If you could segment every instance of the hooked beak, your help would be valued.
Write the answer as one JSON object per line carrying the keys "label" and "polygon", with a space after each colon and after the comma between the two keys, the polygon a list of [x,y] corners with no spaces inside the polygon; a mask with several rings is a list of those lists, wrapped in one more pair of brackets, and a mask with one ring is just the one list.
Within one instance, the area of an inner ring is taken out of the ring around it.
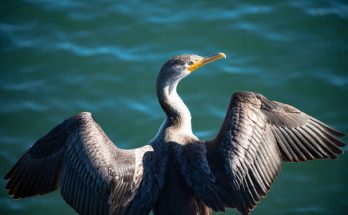
{"label": "hooked beak", "polygon": [[214,61],[218,60],[222,58],[225,58],[226,60],[226,55],[223,53],[221,52],[213,56],[209,57],[203,58],[199,60],[194,61],[192,65],[189,66],[188,71],[191,72],[192,72],[197,69],[204,65]]}

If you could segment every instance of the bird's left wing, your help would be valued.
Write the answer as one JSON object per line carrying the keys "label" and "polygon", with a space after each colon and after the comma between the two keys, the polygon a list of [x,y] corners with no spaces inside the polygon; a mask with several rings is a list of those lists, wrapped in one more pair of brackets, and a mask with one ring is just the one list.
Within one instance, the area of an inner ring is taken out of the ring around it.
{"label": "bird's left wing", "polygon": [[296,162],[317,159],[333,159],[342,153],[341,147],[345,144],[336,138],[344,135],[321,122],[291,106],[277,102],[272,101],[259,94],[246,92],[242,92],[234,94],[222,127],[216,139],[206,142],[207,154],[207,158],[209,166],[215,177],[215,185],[226,192],[220,194],[226,207],[235,207],[243,214],[249,214],[259,201],[261,197],[266,195],[280,170],[281,164],[281,160],[292,162]]}

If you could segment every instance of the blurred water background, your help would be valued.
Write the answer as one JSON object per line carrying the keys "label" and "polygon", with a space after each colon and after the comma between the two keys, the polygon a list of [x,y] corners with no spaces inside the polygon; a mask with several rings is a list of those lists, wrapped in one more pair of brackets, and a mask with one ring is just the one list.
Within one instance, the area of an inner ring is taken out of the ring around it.
{"label": "blurred water background", "polygon": [[[91,111],[103,129],[120,148],[132,148],[144,145],[154,136],[164,117],[155,94],[155,78],[162,64],[171,56],[186,53],[209,55],[222,51],[226,53],[228,59],[219,61],[202,68],[183,81],[179,87],[179,92],[190,109],[193,117],[193,128],[196,135],[204,140],[214,137],[222,122],[232,92],[243,90],[256,91],[272,99],[288,103],[348,134],[348,4],[344,1],[329,0],[311,1],[290,0],[286,1],[175,1],[107,1],[5,0],[0,3],[0,174],[2,178],[19,157],[39,138],[64,119],[81,111]],[[316,161],[297,164],[285,164],[267,198],[263,200],[253,212],[258,215],[287,214],[346,214],[348,207],[348,189],[347,174],[348,154],[335,161]],[[65,202],[58,192],[43,196],[15,201],[8,197],[4,189],[5,181],[1,179],[0,199],[0,214],[76,214]],[[238,214],[233,210],[229,210],[228,214]]]}

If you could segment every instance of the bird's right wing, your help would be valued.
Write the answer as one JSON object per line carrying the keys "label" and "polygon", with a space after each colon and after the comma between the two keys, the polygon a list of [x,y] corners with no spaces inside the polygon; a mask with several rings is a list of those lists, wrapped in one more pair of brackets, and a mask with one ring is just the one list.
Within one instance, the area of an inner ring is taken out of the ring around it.
{"label": "bird's right wing", "polygon": [[262,95],[250,92],[237,93],[233,96],[223,125],[216,139],[206,142],[208,163],[216,178],[216,184],[229,194],[223,197],[224,203],[227,207],[234,207],[244,214],[248,214],[256,205],[260,201],[261,197],[266,195],[280,170],[282,160],[286,161],[295,162],[317,159],[333,159],[342,153],[342,148],[345,144],[336,138],[344,135],[310,116],[289,105],[269,100]]}
{"label": "bird's right wing", "polygon": [[[16,198],[21,198],[36,195],[41,195],[56,190],[60,184],[61,193],[65,200],[80,214],[123,214],[127,213],[127,209],[137,193],[137,191],[143,178],[144,166],[143,160],[147,153],[152,153],[152,147],[148,145],[143,147],[132,150],[123,150],[119,149],[112,143],[92,117],[90,113],[82,113],[66,120],[54,128],[46,135],[37,141],[18,161],[5,177],[8,181],[6,188],[9,190],[9,194]],[[143,211],[148,211],[150,208],[142,208]]]}

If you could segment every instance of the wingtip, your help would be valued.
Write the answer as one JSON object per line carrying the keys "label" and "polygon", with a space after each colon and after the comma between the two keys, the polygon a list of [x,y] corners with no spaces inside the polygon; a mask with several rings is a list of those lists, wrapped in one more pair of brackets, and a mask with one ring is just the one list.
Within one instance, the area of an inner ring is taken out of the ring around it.
{"label": "wingtip", "polygon": [[13,176],[14,166],[13,168],[9,170],[5,176],[2,178],[6,181],[10,180]]}
{"label": "wingtip", "polygon": [[346,134],[328,125],[317,119],[313,117],[310,117],[311,120],[319,124],[328,130],[333,134],[338,137],[342,137],[346,136]]}
{"label": "wingtip", "polygon": [[[9,184],[10,181],[7,181],[7,183],[4,189],[8,191],[10,191],[10,184],[9,186],[10,182]],[[8,180],[7,178],[6,180]]]}
{"label": "wingtip", "polygon": [[346,134],[342,132],[332,128],[332,129],[336,135],[336,136],[341,137],[345,137],[346,135]]}
{"label": "wingtip", "polygon": [[10,177],[8,172],[3,178],[3,180],[7,181],[7,179],[8,181]]}

